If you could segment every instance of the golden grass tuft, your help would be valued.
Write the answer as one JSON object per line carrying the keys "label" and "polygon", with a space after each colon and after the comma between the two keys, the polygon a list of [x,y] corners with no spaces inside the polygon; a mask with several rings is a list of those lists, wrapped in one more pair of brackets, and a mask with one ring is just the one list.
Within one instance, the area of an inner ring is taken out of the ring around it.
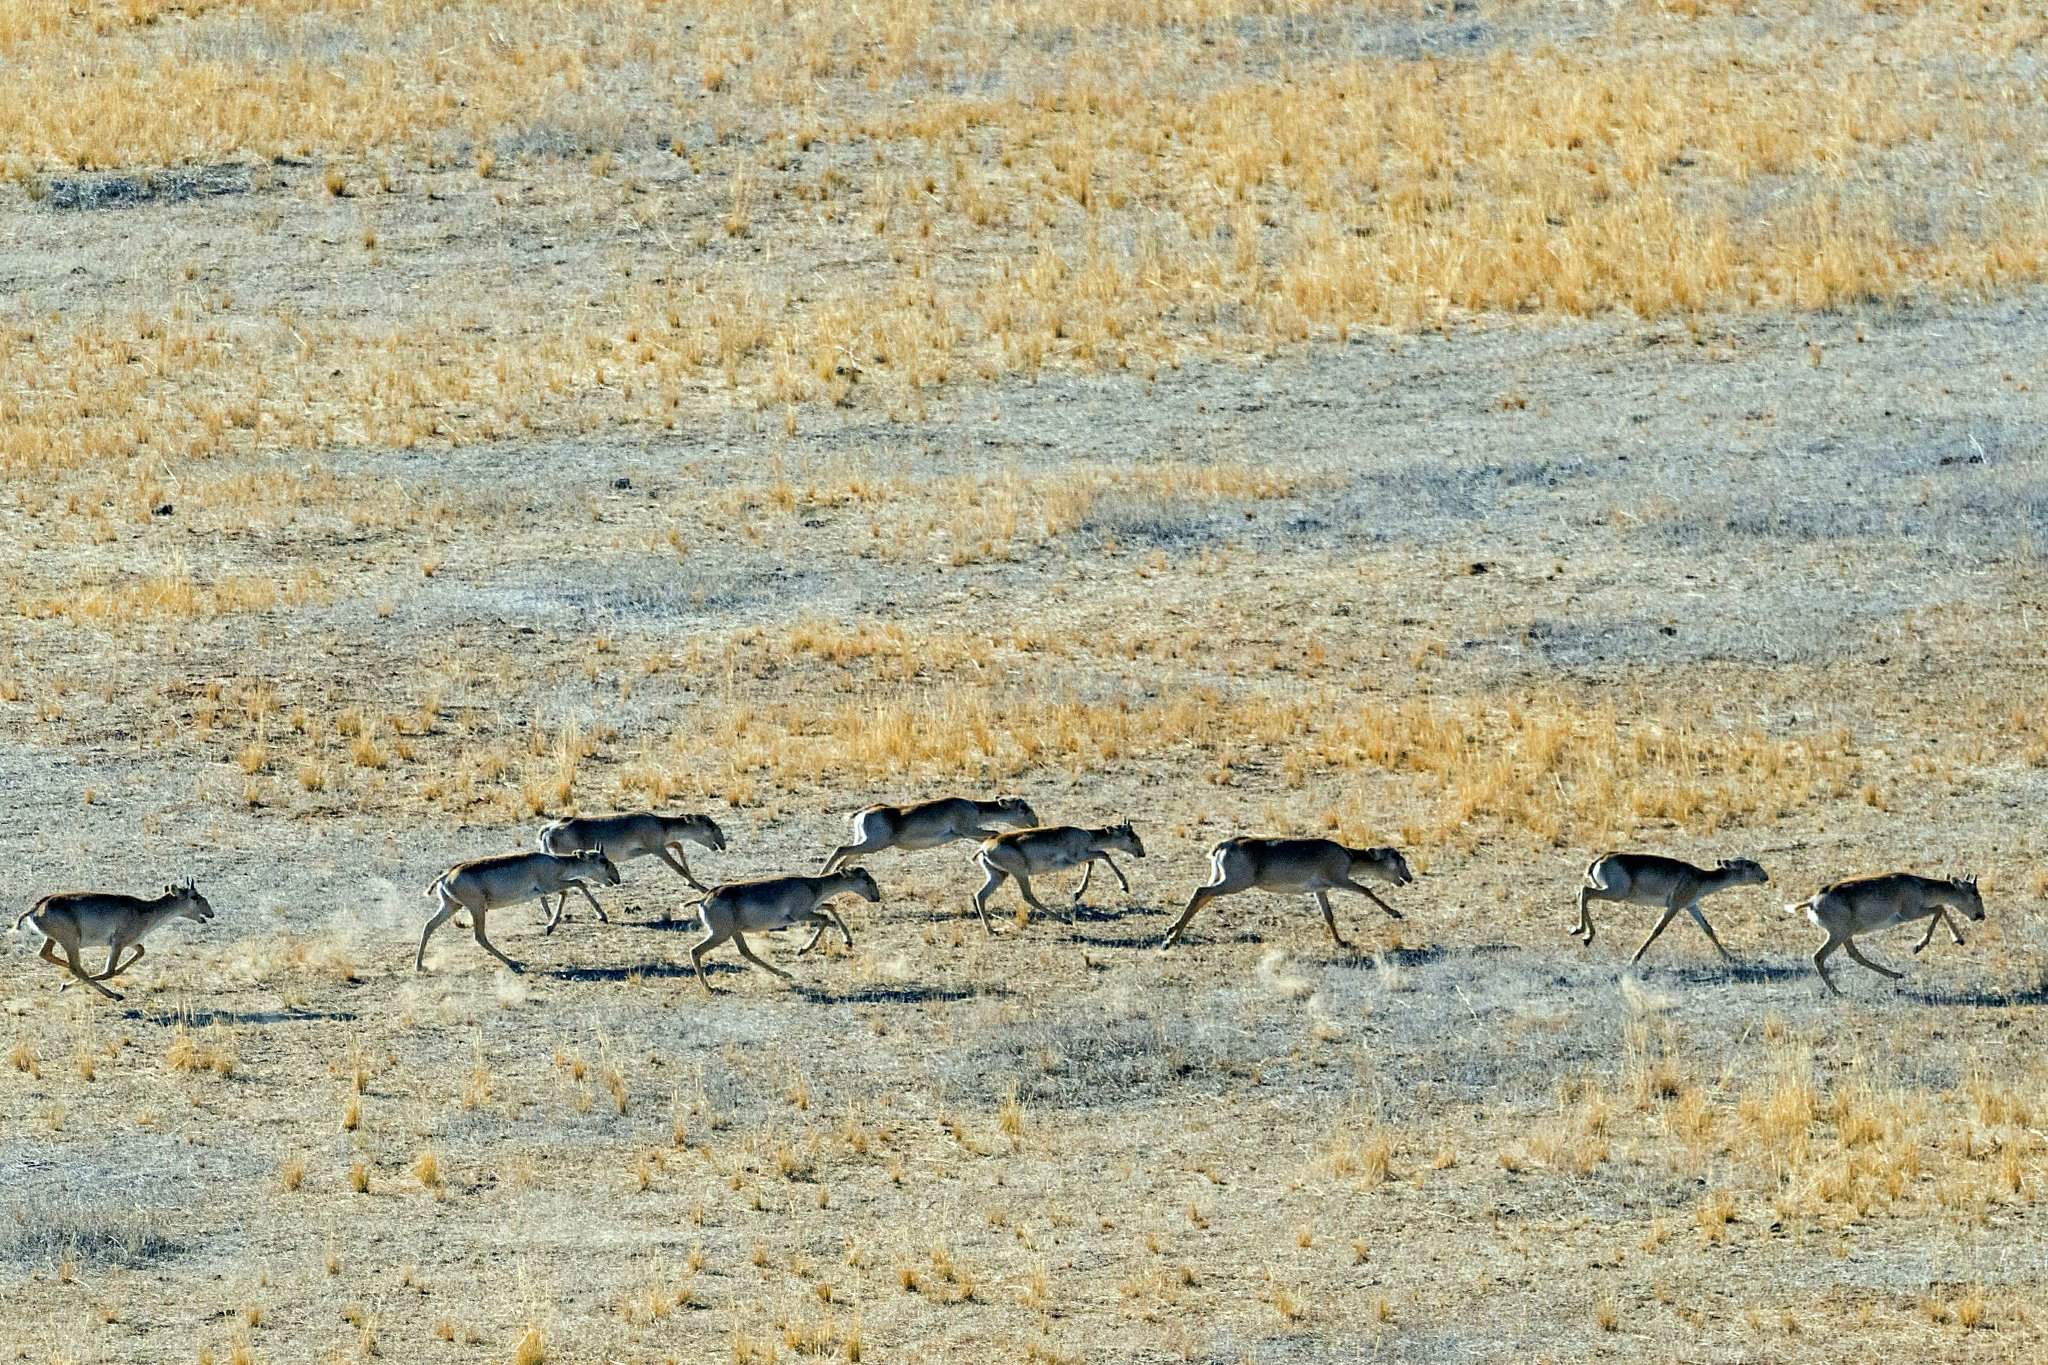
{"label": "golden grass tuft", "polygon": [[1392,1179],[1393,1140],[1382,1130],[1368,1122],[1361,1126],[1348,1124],[1335,1135],[1324,1149],[1320,1165],[1330,1176],[1340,1179],[1354,1179],[1365,1188],[1377,1187]]}
{"label": "golden grass tuft", "polygon": [[460,1097],[461,1106],[467,1110],[473,1110],[489,1104],[493,1098],[495,1082],[479,1046],[476,1050],[472,1066],[464,1082]]}
{"label": "golden grass tuft", "polygon": [[1727,1240],[1727,1227],[1734,1218],[1736,1206],[1733,1195],[1726,1190],[1710,1193],[1695,1206],[1695,1220],[1705,1240],[1709,1243],[1718,1243]]}
{"label": "golden grass tuft", "polygon": [[1012,1084],[1006,1092],[998,1111],[997,1125],[1000,1132],[1012,1140],[1013,1145],[1021,1142],[1025,1129],[1025,1111],[1016,1087]]}
{"label": "golden grass tuft", "polygon": [[216,1032],[204,1038],[195,1036],[186,1025],[181,1024],[176,1027],[165,1054],[165,1065],[174,1072],[209,1072],[226,1078],[234,1072],[237,1060],[226,1035]]}

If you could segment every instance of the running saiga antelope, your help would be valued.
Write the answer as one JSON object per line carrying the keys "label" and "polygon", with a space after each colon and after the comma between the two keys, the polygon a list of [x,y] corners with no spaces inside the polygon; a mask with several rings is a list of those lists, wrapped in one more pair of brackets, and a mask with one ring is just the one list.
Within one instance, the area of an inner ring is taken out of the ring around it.
{"label": "running saiga antelope", "polygon": [[1768,875],[1758,862],[1744,858],[1721,860],[1714,869],[1703,869],[1683,861],[1658,855],[1631,853],[1606,853],[1590,862],[1578,895],[1579,922],[1570,932],[1588,946],[1595,938],[1589,903],[1596,900],[1662,908],[1663,913],[1630,961],[1635,964],[1680,912],[1688,914],[1726,961],[1733,960],[1698,907],[1700,899],[1730,887],[1768,884]]}
{"label": "running saiga antelope", "polygon": [[744,935],[749,932],[771,932],[799,924],[816,927],[810,941],[795,956],[802,956],[816,947],[828,927],[836,927],[850,949],[854,942],[843,920],[823,903],[838,894],[853,893],[874,904],[882,898],[878,887],[868,870],[858,868],[815,876],[792,875],[732,882],[717,886],[701,900],[700,918],[706,935],[690,949],[695,972],[707,994],[712,991],[702,965],[704,954],[729,939],[746,960],[789,982],[795,978],[756,955]]}
{"label": "running saiga antelope", "polygon": [[947,797],[902,806],[872,805],[855,813],[851,819],[853,842],[836,847],[820,871],[829,874],[853,858],[892,847],[915,851],[937,847],[958,840],[986,841],[1000,832],[988,826],[1034,827],[1039,820],[1030,804],[1022,797],[1011,796],[993,800]]}
{"label": "running saiga antelope", "polygon": [[1962,938],[1949,912],[1956,911],[1973,921],[1983,921],[1985,913],[1975,877],[1936,879],[1902,872],[1834,882],[1806,900],[1786,907],[1788,913],[1802,913],[1828,936],[1811,959],[1830,993],[1841,994],[1825,967],[1825,960],[1839,948],[1846,951],[1854,961],[1887,978],[1898,979],[1904,975],[1866,958],[1853,941],[1858,935],[1926,918],[1930,922],[1913,951],[1917,954],[1929,944],[1938,924],[1946,923],[1955,944],[1962,945]]}
{"label": "running saiga antelope", "polygon": [[1351,947],[1337,929],[1328,892],[1337,888],[1365,895],[1396,921],[1404,917],[1358,879],[1362,876],[1399,886],[1415,880],[1399,850],[1389,847],[1356,849],[1322,838],[1237,838],[1223,839],[1211,848],[1211,882],[1197,889],[1161,944],[1162,950],[1173,945],[1202,906],[1213,899],[1255,889],[1281,894],[1314,894],[1336,946]]}
{"label": "running saiga antelope", "polygon": [[[726,847],[722,832],[711,816],[700,814],[665,816],[651,811],[595,817],[567,818],[551,822],[540,831],[538,841],[542,851],[560,856],[595,850],[617,863],[648,855],[660,857],[699,892],[710,890],[695,878],[689,866],[683,845],[686,841],[716,852]],[[596,907],[600,922],[610,922],[601,907]]]}
{"label": "running saiga antelope", "polygon": [[1041,913],[1054,914],[1035,895],[1029,877],[1086,864],[1086,872],[1071,902],[1078,907],[1091,880],[1095,861],[1107,865],[1128,895],[1131,885],[1109,854],[1118,850],[1142,859],[1147,853],[1129,821],[1098,829],[1064,826],[1026,828],[993,836],[983,843],[975,859],[987,878],[972,900],[988,934],[994,933],[986,908],[989,897],[1008,879],[1014,877],[1026,902]]}
{"label": "running saiga antelope", "polygon": [[549,895],[559,897],[546,927],[551,931],[560,916],[570,887],[580,891],[597,906],[585,879],[616,887],[621,879],[616,865],[599,850],[564,856],[538,852],[495,855],[459,863],[428,885],[426,895],[439,901],[438,907],[422,930],[414,970],[423,971],[424,952],[431,934],[459,910],[469,910],[475,942],[515,972],[524,969],[497,949],[486,937],[486,912],[538,897],[545,912]]}
{"label": "running saiga antelope", "polygon": [[[65,970],[111,1000],[126,998],[99,983],[132,968],[145,955],[142,939],[175,917],[203,923],[215,916],[210,904],[189,879],[183,886],[168,884],[160,896],[148,899],[117,893],[87,892],[58,893],[40,899],[14,922],[17,932],[26,921],[45,936],[39,957]],[[80,956],[82,947],[103,946],[109,950],[106,969],[97,975],[87,973]],[[119,957],[131,944],[135,951],[124,963]],[[52,951],[62,947],[66,961],[59,961]]]}

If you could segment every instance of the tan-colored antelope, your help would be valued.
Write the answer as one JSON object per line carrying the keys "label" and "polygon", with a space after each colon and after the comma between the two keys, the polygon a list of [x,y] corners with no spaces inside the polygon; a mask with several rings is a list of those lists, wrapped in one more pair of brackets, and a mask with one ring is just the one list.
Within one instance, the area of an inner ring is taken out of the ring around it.
{"label": "tan-colored antelope", "polygon": [[1322,838],[1238,838],[1223,839],[1211,848],[1211,882],[1197,889],[1161,944],[1162,950],[1173,945],[1202,906],[1213,899],[1255,889],[1281,894],[1314,894],[1336,946],[1352,947],[1338,932],[1328,892],[1339,889],[1365,895],[1396,921],[1404,917],[1358,879],[1363,876],[1396,886],[1415,880],[1400,852],[1390,847],[1356,849]]}
{"label": "tan-colored antelope", "polygon": [[701,963],[706,952],[730,939],[746,960],[789,982],[795,978],[756,955],[744,936],[749,932],[771,932],[803,923],[816,928],[809,942],[795,954],[800,957],[815,948],[828,927],[836,927],[850,949],[854,941],[843,920],[824,903],[834,896],[850,892],[872,903],[881,901],[881,892],[868,870],[858,868],[815,876],[794,875],[729,882],[712,889],[701,901],[700,918],[706,935],[690,949],[695,972],[707,994],[712,991]]}
{"label": "tan-colored antelope", "polygon": [[1015,878],[1025,902],[1042,913],[1055,914],[1035,897],[1030,877],[1086,864],[1086,872],[1071,902],[1078,907],[1086,892],[1097,860],[1108,866],[1126,893],[1130,891],[1129,881],[1108,854],[1119,850],[1140,859],[1147,853],[1128,819],[1118,825],[1096,829],[1067,826],[1025,828],[996,835],[984,841],[974,860],[987,877],[972,899],[988,934],[994,933],[986,908],[989,897],[1009,878]]}
{"label": "tan-colored antelope", "polygon": [[524,969],[497,949],[485,936],[487,911],[537,898],[546,912],[550,894],[559,897],[546,926],[551,931],[561,914],[569,889],[578,889],[596,906],[586,881],[615,886],[622,880],[615,864],[599,850],[564,856],[541,852],[520,852],[478,858],[455,865],[427,886],[426,895],[438,900],[438,907],[423,928],[415,961],[415,971],[424,971],[424,952],[431,934],[459,910],[468,910],[476,943],[516,973]]}
{"label": "tan-colored antelope", "polygon": [[1904,975],[1866,958],[1853,941],[1862,934],[1927,918],[1930,923],[1913,951],[1917,954],[1929,944],[1938,924],[1946,923],[1956,945],[1964,942],[1949,912],[1956,911],[1973,921],[1983,921],[1985,913],[1975,877],[1938,879],[1901,872],[1835,882],[1804,901],[1785,907],[1788,913],[1802,913],[1828,936],[1811,959],[1830,993],[1841,994],[1825,967],[1826,959],[1840,948],[1859,964],[1887,978],[1898,979]]}
{"label": "tan-colored antelope", "polygon": [[1588,903],[1597,900],[1661,908],[1663,912],[1630,961],[1634,965],[1681,911],[1691,917],[1726,962],[1733,960],[1698,907],[1701,898],[1732,887],[1769,884],[1768,875],[1758,862],[1744,858],[1721,860],[1714,869],[1704,869],[1674,858],[1648,854],[1610,852],[1590,862],[1577,897],[1579,920],[1571,932],[1589,946],[1595,934]]}
{"label": "tan-colored antelope", "polygon": [[[71,892],[46,895],[16,919],[14,932],[27,922],[45,936],[39,956],[111,999],[120,1000],[126,997],[99,984],[133,967],[144,955],[143,939],[174,917],[204,923],[215,916],[210,904],[189,879],[183,886],[167,884],[162,894],[150,899],[117,893]],[[87,946],[108,948],[107,967],[96,975],[86,972],[80,951]],[[120,956],[132,945],[134,954],[121,962]],[[52,950],[62,948],[65,960],[60,962]]]}
{"label": "tan-colored antelope", "polygon": [[[666,816],[650,811],[595,817],[566,818],[552,822],[539,831],[538,842],[542,851],[561,857],[595,849],[617,864],[643,856],[657,856],[676,871],[696,890],[707,893],[709,888],[695,878],[688,864],[683,843],[691,842],[713,851],[722,851],[726,845],[722,832],[712,817],[702,814]],[[600,922],[610,922],[601,907],[596,907]]]}
{"label": "tan-colored antelope", "polygon": [[892,847],[913,851],[929,849],[960,840],[986,841],[1001,832],[991,826],[1029,827],[1038,824],[1038,817],[1025,798],[1012,796],[989,801],[951,796],[902,806],[872,805],[855,813],[851,819],[853,842],[837,847],[826,860],[821,871],[828,874],[853,858]]}

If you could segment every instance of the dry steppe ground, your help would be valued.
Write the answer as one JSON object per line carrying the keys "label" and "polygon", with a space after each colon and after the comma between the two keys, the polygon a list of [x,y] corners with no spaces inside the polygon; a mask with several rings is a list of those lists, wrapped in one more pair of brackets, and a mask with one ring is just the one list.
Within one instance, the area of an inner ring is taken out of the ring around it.
{"label": "dry steppe ground", "polygon": [[[2048,1358],[2048,670],[2046,20],[2000,0],[894,1],[854,5],[226,0],[0,0],[0,538],[0,768],[10,916],[49,890],[198,879],[220,917],[163,929],[117,1005],[71,989],[10,938],[0,1036],[0,1357],[30,1361],[2037,1360]],[[870,858],[888,899],[846,907],[857,943],[792,961],[793,987],[719,954],[707,999],[689,973],[681,880],[649,862],[550,937],[521,909],[492,921],[515,978],[451,926],[412,973],[425,884],[455,859],[529,845],[544,814],[643,806],[714,812],[731,846],[694,859],[713,878],[812,869],[868,800],[1022,791],[1053,821],[1135,820],[1151,853],[1068,922],[974,921],[967,848]],[[1347,898],[1337,950],[1307,901],[1236,897],[1155,952],[1220,836],[1250,830],[1399,843],[1419,874],[1397,923]],[[1807,966],[1816,933],[1779,909],[1833,878],[1895,867],[1981,873],[1988,919],[1914,957],[1906,929],[1871,944],[1898,984],[1840,960],[1837,1001]],[[1587,857],[1615,845],[1763,860],[1776,882],[1708,902],[1734,971],[1682,922],[1628,973],[1647,914],[1606,906],[1590,949],[1566,937]]]}

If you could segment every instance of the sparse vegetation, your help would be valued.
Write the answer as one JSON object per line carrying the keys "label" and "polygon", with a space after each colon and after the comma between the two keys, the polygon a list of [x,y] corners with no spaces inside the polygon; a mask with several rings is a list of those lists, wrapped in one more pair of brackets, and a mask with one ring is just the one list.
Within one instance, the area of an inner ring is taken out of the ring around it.
{"label": "sparse vegetation", "polygon": [[[2042,18],[2015,3],[1300,0],[670,6],[127,0],[1,8],[0,211],[21,251],[0,333],[8,630],[0,641],[0,757],[19,813],[20,905],[63,884],[200,875],[223,915],[155,938],[113,1006],[19,951],[0,1107],[6,1317],[26,1358],[405,1359],[424,1336],[476,1359],[1704,1358],[2039,1357],[2044,1203],[2040,778],[2048,759],[2041,583]],[[424,881],[456,859],[531,844],[539,817],[620,807],[717,811],[732,846],[692,857],[705,880],[814,867],[858,805],[956,790],[1027,793],[1051,821],[1134,819],[1152,855],[1066,921],[1023,915],[983,935],[957,849],[868,858],[887,896],[811,957],[800,989],[742,970],[696,1001],[684,883],[649,858],[628,865],[607,925],[494,912],[489,928],[531,971],[497,973],[456,926],[440,972],[413,977]],[[1164,959],[1150,952],[1222,835],[1249,831],[1400,845],[1418,874],[1397,922],[1338,904],[1356,953],[1334,952],[1310,902],[1242,896]],[[1893,865],[1983,872],[1987,921],[1823,1000],[1783,905],[1833,877]],[[1635,911],[1609,908],[1591,948],[1563,938],[1584,861],[1607,846],[1762,859],[1774,882],[1716,899],[1731,972],[1681,919],[1634,972]]]}

